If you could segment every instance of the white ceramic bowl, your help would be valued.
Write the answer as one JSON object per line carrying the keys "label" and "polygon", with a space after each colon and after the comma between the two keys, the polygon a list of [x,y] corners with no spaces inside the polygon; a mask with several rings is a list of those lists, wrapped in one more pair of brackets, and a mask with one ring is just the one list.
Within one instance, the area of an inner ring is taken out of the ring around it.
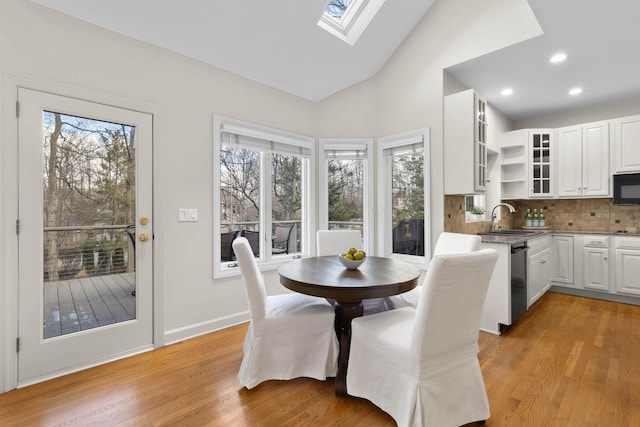
{"label": "white ceramic bowl", "polygon": [[360,260],[350,260],[341,256],[338,256],[338,258],[343,265],[348,269],[350,270],[354,270],[358,268],[367,258],[366,257]]}

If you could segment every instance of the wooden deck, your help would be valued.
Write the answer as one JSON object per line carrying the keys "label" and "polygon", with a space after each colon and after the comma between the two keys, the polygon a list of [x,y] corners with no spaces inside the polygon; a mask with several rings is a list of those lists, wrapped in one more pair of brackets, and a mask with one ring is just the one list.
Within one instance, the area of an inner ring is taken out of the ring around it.
{"label": "wooden deck", "polygon": [[45,339],[80,331],[134,319],[136,315],[136,307],[135,296],[131,295],[135,288],[135,273],[123,273],[51,282],[44,282],[44,319],[43,326]]}

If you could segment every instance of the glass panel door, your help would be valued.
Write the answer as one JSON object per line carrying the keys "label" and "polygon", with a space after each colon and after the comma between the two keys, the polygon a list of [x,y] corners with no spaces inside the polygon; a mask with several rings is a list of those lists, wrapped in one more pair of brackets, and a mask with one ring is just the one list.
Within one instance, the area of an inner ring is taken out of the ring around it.
{"label": "glass panel door", "polygon": [[18,120],[19,142],[19,213],[20,223],[19,246],[19,330],[20,344],[18,376],[19,384],[26,384],[113,359],[151,346],[153,334],[152,313],[152,261],[153,257],[152,186],[152,116],[136,111],[20,88],[18,94],[21,114]]}

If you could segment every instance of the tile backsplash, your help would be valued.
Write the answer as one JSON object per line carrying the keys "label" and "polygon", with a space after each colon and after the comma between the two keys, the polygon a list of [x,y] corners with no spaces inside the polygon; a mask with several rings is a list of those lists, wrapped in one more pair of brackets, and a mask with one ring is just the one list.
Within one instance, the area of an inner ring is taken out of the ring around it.
{"label": "tile backsplash", "polygon": [[[500,225],[506,228],[520,228],[524,226],[525,217],[527,209],[543,209],[547,225],[550,229],[570,231],[596,231],[613,233],[623,231],[630,233],[640,233],[640,206],[614,205],[609,197],[602,199],[559,199],[537,200],[511,200],[505,201],[515,206],[516,212],[509,215],[506,208],[502,208],[505,218],[501,221]],[[445,231],[451,231],[471,234],[490,230],[490,220],[470,223],[465,222],[464,201],[464,196],[445,196]],[[488,212],[493,207],[488,207]]]}
{"label": "tile backsplash", "polygon": [[475,234],[479,232],[489,231],[491,226],[490,220],[485,221],[465,222],[465,195],[460,196],[445,196],[445,214],[444,231],[471,234]]}

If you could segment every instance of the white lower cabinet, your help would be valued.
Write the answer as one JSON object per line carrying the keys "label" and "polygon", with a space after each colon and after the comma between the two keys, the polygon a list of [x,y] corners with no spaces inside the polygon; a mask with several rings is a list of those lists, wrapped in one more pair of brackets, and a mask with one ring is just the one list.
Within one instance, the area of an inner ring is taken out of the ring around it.
{"label": "white lower cabinet", "polygon": [[614,245],[615,249],[615,277],[616,291],[621,294],[626,294],[640,296],[640,238],[634,238],[623,237],[615,239]]}
{"label": "white lower cabinet", "polygon": [[587,289],[602,291],[609,291],[609,249],[585,247],[583,252],[584,282],[584,288]]}
{"label": "white lower cabinet", "polygon": [[527,309],[544,294],[549,289],[551,282],[551,265],[550,258],[552,249],[548,248],[531,257],[530,257],[528,265],[527,300]]}
{"label": "white lower cabinet", "polygon": [[552,239],[550,235],[529,240],[527,243],[529,248],[527,268],[527,309],[534,303],[550,288],[552,275],[551,250]]}
{"label": "white lower cabinet", "polygon": [[583,235],[583,285],[584,289],[603,291],[609,292],[609,237],[602,235]]}
{"label": "white lower cabinet", "polygon": [[563,235],[554,235],[552,238],[552,270],[553,272],[552,281],[556,284],[569,287],[575,287],[574,278],[574,240],[573,236]]}

